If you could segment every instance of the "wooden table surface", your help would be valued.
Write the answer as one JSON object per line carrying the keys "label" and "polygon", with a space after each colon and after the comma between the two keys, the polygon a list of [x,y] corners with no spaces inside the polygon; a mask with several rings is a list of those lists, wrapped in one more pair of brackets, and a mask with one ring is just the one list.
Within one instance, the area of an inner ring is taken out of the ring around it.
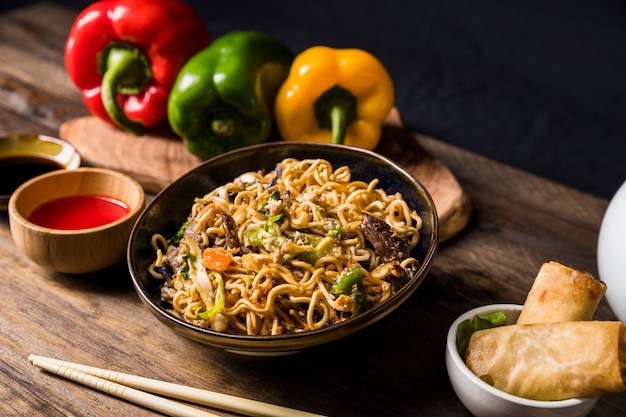
{"label": "wooden table surface", "polygon": [[[440,246],[429,276],[399,314],[362,333],[304,353],[280,358],[257,359],[227,354],[182,338],[163,327],[141,303],[133,288],[125,263],[91,276],[74,276],[50,273],[34,265],[19,252],[12,241],[6,212],[0,215],[0,415],[90,416],[155,415],[151,411],[38,370],[27,362],[28,354],[37,354],[170,381],[333,416],[470,416],[453,392],[446,373],[444,359],[445,337],[449,326],[458,315],[471,308],[490,303],[522,303],[541,264],[552,259],[597,275],[596,249],[599,227],[608,202],[520,171],[429,138],[419,137],[420,143],[453,171],[473,202],[475,213],[465,231]],[[75,87],[70,83],[63,66],[63,46],[70,27],[78,11],[45,2],[0,15],[0,134],[27,133],[58,135],[58,128],[64,121],[87,114]],[[626,393],[604,395],[591,413],[592,417],[621,415],[626,409]],[[599,319],[616,320],[605,299],[595,315]]]}

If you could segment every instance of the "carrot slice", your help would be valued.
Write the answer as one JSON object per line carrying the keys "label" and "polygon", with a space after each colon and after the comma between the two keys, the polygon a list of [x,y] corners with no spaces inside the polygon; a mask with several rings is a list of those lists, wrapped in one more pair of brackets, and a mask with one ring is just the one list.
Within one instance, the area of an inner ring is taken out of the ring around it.
{"label": "carrot slice", "polygon": [[233,261],[232,257],[223,254],[218,252],[210,248],[208,248],[203,251],[202,256],[202,265],[206,268],[210,270],[223,271],[227,270],[230,265]]}

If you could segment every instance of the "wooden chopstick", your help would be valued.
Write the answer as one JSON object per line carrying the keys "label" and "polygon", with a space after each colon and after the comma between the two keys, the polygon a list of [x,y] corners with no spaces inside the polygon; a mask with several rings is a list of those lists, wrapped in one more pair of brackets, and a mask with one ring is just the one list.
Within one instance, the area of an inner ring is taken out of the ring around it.
{"label": "wooden chopstick", "polygon": [[215,414],[210,413],[161,397],[129,387],[70,368],[55,363],[51,361],[34,358],[29,357],[29,362],[38,367],[50,372],[114,396],[159,412],[170,416],[183,417],[220,417]]}
{"label": "wooden chopstick", "polygon": [[171,416],[216,416],[214,415],[150,393],[166,396],[197,404],[256,417],[324,417],[316,414],[229,395],[138,376],[35,355],[29,355],[29,362],[33,365],[48,371],[118,397],[144,406]]}

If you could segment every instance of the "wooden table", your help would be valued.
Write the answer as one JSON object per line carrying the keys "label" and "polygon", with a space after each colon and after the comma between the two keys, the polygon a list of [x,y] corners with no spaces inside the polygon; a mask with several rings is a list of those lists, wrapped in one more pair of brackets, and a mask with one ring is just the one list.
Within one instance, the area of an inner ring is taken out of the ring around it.
{"label": "wooden table", "polygon": [[[452,391],[444,365],[445,336],[450,324],[462,312],[480,305],[499,302],[522,303],[541,264],[552,259],[597,275],[596,248],[599,227],[608,202],[514,169],[432,139],[418,137],[424,147],[446,164],[455,174],[473,202],[475,213],[465,231],[441,245],[428,278],[398,315],[360,334],[302,354],[272,359],[250,358],[227,354],[181,338],[163,327],[139,301],[124,264],[90,276],[71,276],[47,272],[34,265],[20,253],[12,242],[6,213],[0,214],[0,403],[0,415],[144,416],[153,412],[38,370],[27,362],[28,354],[49,356],[246,397],[327,415],[346,416],[466,416],[470,415]],[[67,77],[63,65],[63,44],[77,12],[51,3],[41,3],[0,16],[0,135],[11,133],[39,133],[56,135],[61,122],[87,114],[78,93]],[[626,411],[626,393],[604,395],[590,416],[616,416]],[[615,316],[604,299],[595,318],[614,320]]]}

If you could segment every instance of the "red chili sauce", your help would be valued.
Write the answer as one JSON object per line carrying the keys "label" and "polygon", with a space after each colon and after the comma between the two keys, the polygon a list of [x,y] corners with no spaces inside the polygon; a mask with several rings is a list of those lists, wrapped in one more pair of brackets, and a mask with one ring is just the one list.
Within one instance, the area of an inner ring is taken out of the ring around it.
{"label": "red chili sauce", "polygon": [[96,227],[113,222],[128,214],[130,210],[126,204],[118,200],[109,197],[97,195],[79,195],[55,199],[38,206],[31,214],[28,219],[31,222],[44,227],[62,230],[76,230]]}

